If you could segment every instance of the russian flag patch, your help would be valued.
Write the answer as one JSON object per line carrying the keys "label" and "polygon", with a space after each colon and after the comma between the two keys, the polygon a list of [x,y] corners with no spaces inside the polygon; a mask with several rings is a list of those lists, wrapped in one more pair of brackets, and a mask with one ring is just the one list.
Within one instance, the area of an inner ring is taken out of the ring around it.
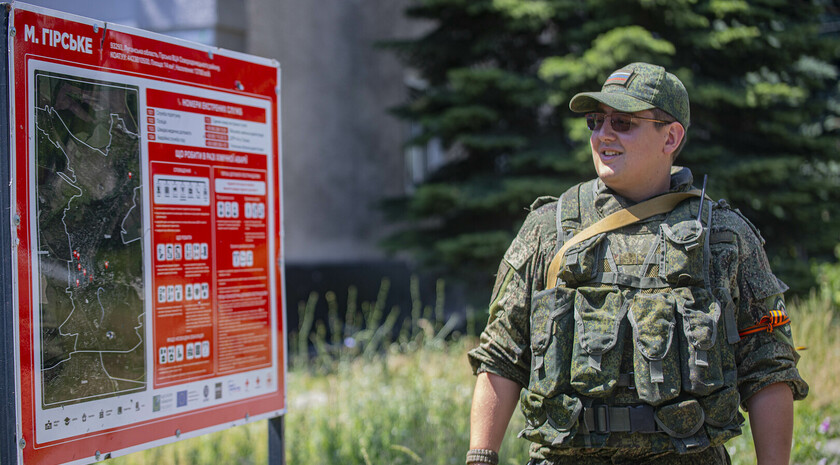
{"label": "russian flag patch", "polygon": [[632,74],[632,71],[616,71],[609,76],[603,85],[625,85],[628,81]]}

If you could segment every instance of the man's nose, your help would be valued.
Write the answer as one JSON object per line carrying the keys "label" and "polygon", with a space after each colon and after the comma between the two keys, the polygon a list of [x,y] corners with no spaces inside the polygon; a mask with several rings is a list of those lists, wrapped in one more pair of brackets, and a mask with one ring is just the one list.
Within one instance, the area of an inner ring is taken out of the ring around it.
{"label": "man's nose", "polygon": [[616,136],[615,132],[612,128],[611,119],[610,115],[605,115],[604,120],[600,128],[596,129],[595,132],[597,136],[600,140],[613,140]]}

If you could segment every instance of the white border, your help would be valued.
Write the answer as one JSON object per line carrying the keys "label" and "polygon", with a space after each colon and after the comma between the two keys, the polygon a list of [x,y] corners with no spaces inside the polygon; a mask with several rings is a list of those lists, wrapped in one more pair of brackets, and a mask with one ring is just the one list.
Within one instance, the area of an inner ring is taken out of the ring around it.
{"label": "white border", "polygon": [[[182,381],[159,388],[154,388],[154,372],[157,355],[154,349],[153,319],[154,291],[152,287],[153,277],[151,219],[151,179],[147,170],[150,165],[148,142],[142,122],[147,106],[145,98],[146,90],[153,89],[184,95],[197,95],[206,98],[221,98],[218,93],[204,89],[139,78],[36,60],[29,58],[27,65],[30,95],[26,96],[28,105],[34,100],[36,89],[33,80],[37,71],[72,75],[81,80],[86,79],[104,81],[138,88],[138,127],[140,139],[140,174],[143,185],[142,192],[143,236],[144,296],[144,314],[146,388],[141,392],[133,391],[124,394],[75,404],[71,403],[46,409],[41,408],[43,378],[38,370],[33,369],[35,373],[35,432],[38,439],[42,420],[57,408],[67,411],[67,415],[74,416],[76,411],[90,406],[94,401],[108,409],[107,405],[129,397],[149,397],[155,394],[172,393],[210,383],[245,377],[250,373],[263,373],[269,368],[259,368],[244,372],[196,381]],[[33,278],[31,285],[34,367],[41,366],[41,341],[33,336],[40,334],[41,323],[39,314],[40,284],[36,279],[40,274],[38,250],[37,200],[33,194],[29,201],[30,256]],[[277,290],[271,283],[276,282],[276,269],[270,266],[268,279],[270,297],[271,353],[271,371],[279,372],[276,331],[278,327],[276,315]],[[230,102],[266,109],[267,115],[267,129],[271,129],[272,125],[269,98],[257,99],[241,96],[228,96]],[[276,227],[273,214],[268,216],[268,247],[269,263],[275,262],[274,243]],[[197,410],[193,407],[161,413],[137,421],[155,421]],[[210,405],[209,408],[222,407],[230,403],[277,391],[277,384],[273,388],[244,397]],[[257,157],[266,157],[266,182],[273,186],[273,163],[268,155],[248,154]],[[36,185],[36,170],[30,165],[29,180],[31,187]],[[74,436],[65,436],[61,439],[36,440],[36,443],[71,440]],[[35,134],[35,113],[28,122],[30,134]],[[35,137],[28,141],[28,153],[34,153]],[[233,171],[250,170],[248,166],[238,167],[225,167]],[[271,207],[273,194],[266,194]],[[211,234],[211,242],[216,243],[215,234]],[[130,423],[116,428],[131,428]],[[218,341],[216,341],[214,352],[218,352]],[[115,426],[109,426],[102,429],[111,429]]]}
{"label": "white border", "polygon": [[[288,359],[288,348],[287,313],[285,259],[285,222],[283,218],[285,210],[284,203],[284,189],[282,164],[282,157],[283,151],[282,146],[281,91],[281,69],[278,63],[277,69],[276,106],[275,122],[277,130],[277,153],[275,157],[277,176],[279,212],[280,212],[278,233],[280,242],[276,260],[276,271],[280,273],[282,334],[283,352],[282,370],[284,382],[282,395],[284,408],[282,414],[287,411]],[[272,217],[274,217],[277,210],[272,210]],[[276,279],[272,285],[276,284]]]}

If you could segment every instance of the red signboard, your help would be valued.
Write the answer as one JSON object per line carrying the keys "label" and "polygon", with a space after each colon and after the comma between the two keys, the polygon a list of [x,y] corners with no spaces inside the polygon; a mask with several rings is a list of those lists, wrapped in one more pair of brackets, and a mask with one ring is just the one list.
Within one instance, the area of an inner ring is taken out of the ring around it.
{"label": "red signboard", "polygon": [[279,124],[279,64],[270,60],[209,47],[27,5],[15,4],[10,14],[13,192],[17,229],[15,281],[18,413],[19,463],[85,463],[285,413],[285,370]]}

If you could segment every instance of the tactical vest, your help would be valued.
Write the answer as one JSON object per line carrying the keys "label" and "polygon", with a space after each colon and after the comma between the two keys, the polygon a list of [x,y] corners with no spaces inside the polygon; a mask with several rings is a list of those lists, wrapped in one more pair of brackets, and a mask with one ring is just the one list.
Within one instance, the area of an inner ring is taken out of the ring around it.
{"label": "tactical vest", "polygon": [[[584,240],[567,249],[557,283],[547,282],[548,289],[533,294],[530,324],[532,361],[529,387],[522,391],[520,404],[528,425],[519,435],[541,445],[556,447],[603,447],[618,444],[665,445],[666,449],[685,453],[720,444],[737,435],[744,420],[738,411],[740,399],[737,389],[734,350],[724,328],[722,316],[734,320],[734,304],[727,288],[709,288],[709,233],[713,203],[706,199],[702,219],[698,221],[700,198],[681,202],[669,213],[625,227]],[[593,181],[573,187],[562,196],[557,207],[558,245],[600,219],[596,210]],[[617,389],[636,391],[634,402],[616,404]],[[633,369],[622,373],[622,365]]]}

